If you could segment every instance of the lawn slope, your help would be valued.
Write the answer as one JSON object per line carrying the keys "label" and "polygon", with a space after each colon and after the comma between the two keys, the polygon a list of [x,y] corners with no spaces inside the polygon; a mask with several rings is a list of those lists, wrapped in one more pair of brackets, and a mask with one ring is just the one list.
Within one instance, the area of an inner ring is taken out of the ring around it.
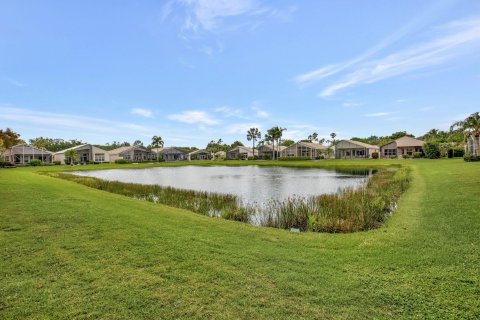
{"label": "lawn slope", "polygon": [[[120,319],[185,318],[223,319],[240,318],[325,318],[330,319],[393,318],[480,318],[480,164],[454,160],[398,161],[411,166],[413,180],[409,189],[400,200],[399,209],[383,228],[352,234],[323,234],[309,233],[295,234],[282,230],[254,227],[247,224],[205,217],[186,211],[141,201],[88,188],[71,182],[40,175],[36,171],[47,168],[23,168],[0,171],[0,319],[36,318]],[[350,164],[342,161],[305,162],[304,164],[333,166]],[[358,165],[370,166],[371,161],[357,161]]]}

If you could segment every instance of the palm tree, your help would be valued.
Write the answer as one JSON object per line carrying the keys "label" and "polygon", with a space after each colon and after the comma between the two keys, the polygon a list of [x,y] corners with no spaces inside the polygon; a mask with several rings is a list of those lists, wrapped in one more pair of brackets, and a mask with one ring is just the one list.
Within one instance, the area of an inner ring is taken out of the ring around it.
{"label": "palm tree", "polygon": [[271,133],[272,133],[271,130],[273,129],[269,129],[268,131],[267,129],[267,134],[265,134],[264,139],[267,143],[270,142],[272,143],[272,160],[274,160],[275,154],[274,144],[275,142]]}
{"label": "palm tree", "polygon": [[[152,137],[152,141],[151,145],[157,149],[161,147],[163,148],[164,144],[164,143],[163,139],[159,136],[156,136],[156,135]],[[156,153],[157,155],[157,160],[159,160],[159,156],[158,149]]]}
{"label": "palm tree", "polygon": [[464,131],[465,139],[467,142],[469,137],[473,137],[474,144],[473,153],[475,154],[479,154],[479,150],[480,146],[479,144],[480,130],[480,112],[475,112],[462,121],[458,121],[451,125],[450,131],[456,128],[460,128]]}
{"label": "palm tree", "polygon": [[64,152],[65,156],[69,158],[70,160],[70,164],[72,167],[77,159],[77,151],[75,149],[71,149]]}
{"label": "palm tree", "polygon": [[273,157],[275,160],[275,140],[277,143],[277,155],[279,152],[280,140],[281,140],[283,133],[283,131],[285,131],[288,129],[276,126],[268,130],[267,132],[273,142],[273,151],[274,157]]}
{"label": "palm tree", "polygon": [[152,141],[151,145],[156,148],[159,148],[164,146],[164,142],[162,138],[160,136],[156,136],[156,135],[152,137]]}
{"label": "palm tree", "polygon": [[336,140],[335,139],[337,135],[335,134],[337,133],[332,132],[330,135],[330,136],[332,139],[332,144],[335,144]]}
{"label": "palm tree", "polygon": [[322,144],[326,142],[326,139],[324,138],[322,138],[318,141],[320,145],[324,145]]}
{"label": "palm tree", "polygon": [[255,158],[255,142],[256,140],[261,138],[261,133],[258,128],[250,128],[247,132],[247,139],[248,141],[252,141],[253,147],[253,155]]}
{"label": "palm tree", "polygon": [[318,134],[315,132],[313,133],[312,134],[308,136],[308,141],[309,139],[311,143],[312,142],[318,141]]}

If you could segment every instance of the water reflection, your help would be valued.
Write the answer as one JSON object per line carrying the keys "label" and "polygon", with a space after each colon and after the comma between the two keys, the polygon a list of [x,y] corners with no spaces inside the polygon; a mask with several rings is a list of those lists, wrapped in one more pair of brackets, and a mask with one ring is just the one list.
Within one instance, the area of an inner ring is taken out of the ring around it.
{"label": "water reflection", "polygon": [[368,176],[372,174],[372,170],[366,169],[340,169],[330,170],[314,168],[270,167],[269,166],[210,166],[206,167],[198,166],[160,167],[140,169],[117,169],[73,172],[77,175],[94,177],[106,180],[152,185],[169,186],[180,189],[200,190],[209,192],[233,194],[238,196],[244,204],[264,204],[271,200],[281,201],[294,196],[303,197],[336,192],[340,189],[347,187],[359,187],[365,182]]}

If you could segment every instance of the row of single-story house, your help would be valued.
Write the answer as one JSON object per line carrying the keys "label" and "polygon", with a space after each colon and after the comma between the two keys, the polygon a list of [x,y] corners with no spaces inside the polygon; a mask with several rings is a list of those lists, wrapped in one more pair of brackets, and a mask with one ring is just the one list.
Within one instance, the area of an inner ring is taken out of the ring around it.
{"label": "row of single-story house", "polygon": [[424,142],[408,136],[404,136],[390,143],[380,146],[373,145],[351,140],[339,140],[334,147],[329,147],[316,143],[301,141],[295,143],[287,147],[283,146],[273,148],[272,145],[265,144],[254,150],[244,146],[238,146],[225,152],[221,151],[213,153],[205,149],[198,150],[188,153],[174,147],[149,149],[141,145],[122,147],[107,151],[90,144],[84,144],[56,152],[52,152],[34,147],[26,144],[17,145],[5,151],[2,159],[14,163],[27,163],[31,160],[37,159],[47,163],[57,161],[64,163],[69,163],[69,159],[64,153],[69,150],[77,150],[77,161],[81,163],[96,162],[113,162],[118,159],[123,159],[133,161],[145,161],[154,160],[161,156],[166,161],[199,160],[208,160],[222,158],[230,160],[245,159],[256,155],[259,159],[269,159],[281,157],[303,157],[315,159],[322,155],[329,157],[333,156],[338,159],[348,159],[371,158],[373,153],[378,153],[379,157],[401,157],[405,154],[411,156],[416,152],[422,152]]}
{"label": "row of single-story house", "polygon": [[373,153],[378,153],[379,157],[384,158],[396,157],[400,159],[403,155],[412,156],[416,152],[423,152],[424,141],[408,136],[404,136],[390,143],[380,146],[372,145],[356,141],[348,140],[340,140],[335,146],[335,158],[340,159],[363,158],[371,158]]}

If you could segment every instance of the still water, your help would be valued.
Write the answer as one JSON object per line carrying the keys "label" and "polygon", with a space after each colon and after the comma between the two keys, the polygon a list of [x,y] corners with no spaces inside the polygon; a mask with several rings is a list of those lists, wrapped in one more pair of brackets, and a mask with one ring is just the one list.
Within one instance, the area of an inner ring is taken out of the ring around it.
{"label": "still water", "polygon": [[179,189],[185,189],[237,195],[244,204],[261,204],[271,200],[281,201],[291,197],[307,197],[321,194],[334,193],[343,188],[348,187],[355,188],[361,186],[372,172],[371,170],[345,170],[339,171],[314,168],[300,168],[253,166],[192,166],[144,168],[146,169],[118,169],[72,172],[76,175],[94,177],[106,180],[152,185],[169,186]]}

